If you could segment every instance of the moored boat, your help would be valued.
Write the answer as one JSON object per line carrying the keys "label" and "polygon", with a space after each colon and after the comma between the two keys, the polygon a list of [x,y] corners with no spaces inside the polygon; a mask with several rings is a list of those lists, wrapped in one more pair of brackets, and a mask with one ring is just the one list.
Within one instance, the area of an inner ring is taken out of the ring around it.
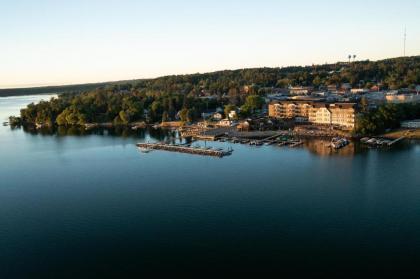
{"label": "moored boat", "polygon": [[366,143],[371,144],[376,144],[377,143],[377,139],[373,138],[372,138],[368,140],[367,139]]}
{"label": "moored boat", "polygon": [[153,150],[148,148],[142,147],[138,147],[139,151],[143,153],[148,153],[152,151]]}
{"label": "moored boat", "polygon": [[367,137],[363,137],[365,138],[361,138],[360,141],[360,142],[365,143],[371,138]]}
{"label": "moored boat", "polygon": [[331,141],[331,147],[336,148],[334,149],[339,149],[344,147],[349,144],[349,142],[346,138],[342,138],[336,137],[338,138],[333,138]]}

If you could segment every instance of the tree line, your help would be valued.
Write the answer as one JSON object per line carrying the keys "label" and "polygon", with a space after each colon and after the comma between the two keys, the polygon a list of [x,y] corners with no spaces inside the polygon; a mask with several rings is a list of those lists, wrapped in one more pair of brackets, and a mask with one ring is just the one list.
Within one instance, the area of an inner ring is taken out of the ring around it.
{"label": "tree line", "polygon": [[13,124],[37,124],[45,126],[72,126],[83,125],[87,123],[112,123],[117,126],[124,125],[138,121],[152,122],[179,120],[185,122],[191,122],[201,117],[203,111],[214,111],[219,107],[228,110],[235,110],[241,105],[242,116],[246,116],[261,108],[264,103],[264,99],[257,95],[236,95],[232,98],[198,98],[191,94],[171,93],[143,90],[132,88],[123,88],[114,85],[79,94],[71,93],[61,95],[48,101],[42,101],[36,104],[32,103],[25,108],[21,110],[19,119],[11,117],[9,121]]}
{"label": "tree line", "polygon": [[420,119],[420,103],[392,104],[388,103],[380,106],[376,109],[366,111],[359,115],[357,122],[356,133],[362,135],[376,135],[381,134],[385,132],[389,129],[394,129],[400,127],[400,122],[404,120],[416,119]]}
{"label": "tree line", "polygon": [[101,87],[113,87],[125,90],[135,89],[149,92],[192,94],[198,95],[204,91],[214,95],[224,94],[232,90],[240,90],[244,86],[249,86],[250,94],[261,94],[271,87],[285,88],[289,86],[313,86],[317,88],[330,85],[339,85],[343,83],[349,83],[355,87],[370,88],[375,85],[379,85],[383,89],[413,88],[420,83],[420,56],[394,58],[377,61],[369,61],[341,62],[333,64],[315,65],[300,67],[264,68],[258,68],[220,71],[210,73],[166,76],[153,79],[141,79],[137,80],[90,84],[14,89],[0,89],[0,96],[26,94],[81,92],[92,90]]}

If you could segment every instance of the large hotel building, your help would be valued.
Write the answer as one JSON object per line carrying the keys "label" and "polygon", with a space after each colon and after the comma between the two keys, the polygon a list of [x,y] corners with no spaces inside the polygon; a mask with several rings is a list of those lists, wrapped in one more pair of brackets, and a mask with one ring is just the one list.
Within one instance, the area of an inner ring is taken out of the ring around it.
{"label": "large hotel building", "polygon": [[307,122],[315,124],[332,125],[347,129],[352,129],[355,127],[356,109],[356,103],[327,103],[321,102],[299,101],[287,101],[275,101],[269,104],[269,116],[274,118],[285,119],[294,119],[298,122]]}

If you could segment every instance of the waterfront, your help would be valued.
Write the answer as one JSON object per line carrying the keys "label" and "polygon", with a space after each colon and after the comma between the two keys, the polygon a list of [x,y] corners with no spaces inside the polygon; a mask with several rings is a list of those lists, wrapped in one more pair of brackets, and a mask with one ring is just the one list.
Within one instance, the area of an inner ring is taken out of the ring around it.
{"label": "waterfront", "polygon": [[[357,272],[394,270],[408,272],[415,270],[420,257],[420,210],[418,206],[420,201],[420,144],[413,143],[387,150],[365,149],[353,144],[333,153],[322,141],[308,141],[300,148],[283,148],[276,146],[251,147],[247,145],[213,142],[205,143],[214,147],[232,147],[235,153],[221,159],[158,151],[144,154],[138,152],[135,143],[143,141],[157,141],[174,136],[163,131],[104,131],[88,134],[76,129],[57,133],[28,132],[1,126],[0,131],[1,222],[0,229],[0,278],[53,277],[57,278],[128,274],[138,274],[145,270],[163,272],[208,268],[212,271],[229,270],[238,273],[249,271],[265,272],[290,270],[309,271],[319,274],[335,271],[347,272],[349,264]],[[19,108],[40,97],[0,97],[0,116],[2,121],[11,114],[16,114]]]}

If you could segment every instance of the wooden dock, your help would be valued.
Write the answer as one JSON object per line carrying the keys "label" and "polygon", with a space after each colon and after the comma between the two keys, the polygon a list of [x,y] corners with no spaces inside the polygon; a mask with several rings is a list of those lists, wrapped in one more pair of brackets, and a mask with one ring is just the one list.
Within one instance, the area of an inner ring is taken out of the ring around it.
{"label": "wooden dock", "polygon": [[399,138],[394,140],[389,143],[388,142],[388,146],[391,146],[405,139],[407,137],[403,136]]}
{"label": "wooden dock", "polygon": [[303,141],[289,140],[285,141],[279,141],[279,143],[277,145],[281,147],[284,146],[288,146],[294,148],[292,147],[297,147],[301,145],[303,145]]}
{"label": "wooden dock", "polygon": [[216,149],[197,147],[193,147],[182,145],[175,145],[163,143],[139,143],[136,145],[140,148],[151,150],[162,150],[172,152],[184,153],[198,155],[218,157],[222,157],[226,156],[231,155],[232,151],[233,150],[227,150]]}

